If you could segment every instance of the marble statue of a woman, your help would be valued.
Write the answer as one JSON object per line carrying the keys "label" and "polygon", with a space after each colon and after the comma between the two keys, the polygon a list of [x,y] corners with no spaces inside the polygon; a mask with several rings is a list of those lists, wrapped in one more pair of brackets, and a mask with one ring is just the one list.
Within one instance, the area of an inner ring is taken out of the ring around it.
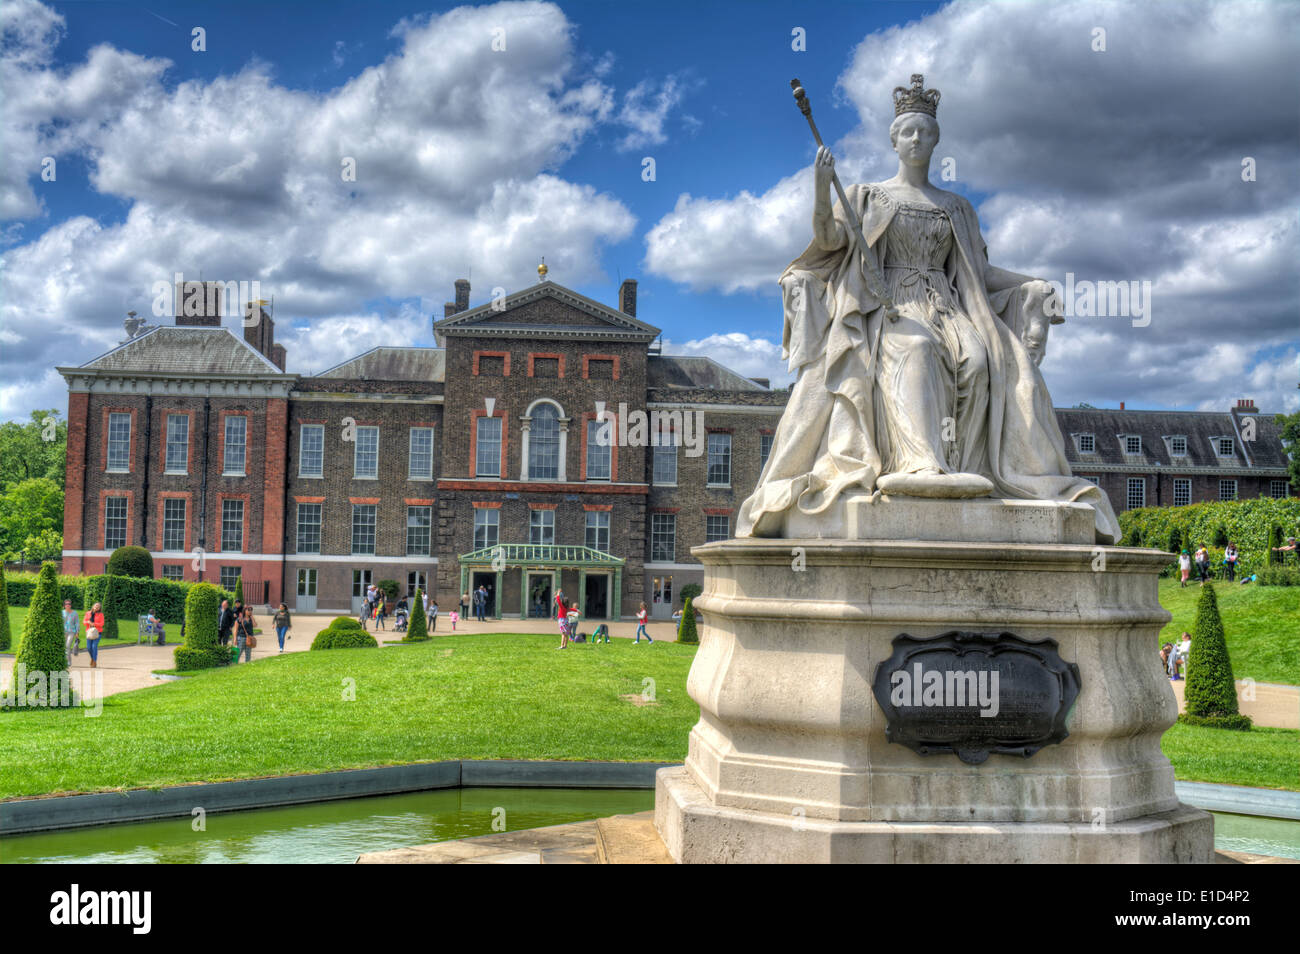
{"label": "marble statue of a woman", "polygon": [[1098,541],[1114,542],[1119,528],[1106,496],[1092,483],[1072,476],[1047,388],[1038,369],[1047,337],[1052,289],[1048,283],[989,265],[975,210],[965,198],[932,186],[927,171],[940,134],[936,116],[939,95],[914,74],[911,88],[897,87],[890,140],[899,157],[898,174],[882,182],[850,186],[844,191],[861,225],[862,247],[841,203],[832,208],[830,193],[834,159],[824,146],[816,155],[812,243],[781,277],[784,311],[783,354],[797,379],[756,490],[740,510],[736,536],[782,536],[786,515],[795,508],[810,516],[824,513],[844,491],[858,488],[887,495],[951,498],[986,496],[1079,502],[1093,505]]}

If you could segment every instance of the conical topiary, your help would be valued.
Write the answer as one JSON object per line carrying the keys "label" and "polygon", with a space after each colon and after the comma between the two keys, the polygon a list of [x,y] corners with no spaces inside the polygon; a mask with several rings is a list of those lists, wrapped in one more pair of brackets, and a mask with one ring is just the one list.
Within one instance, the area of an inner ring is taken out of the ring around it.
{"label": "conical topiary", "polygon": [[1242,730],[1251,728],[1251,720],[1239,712],[1234,676],[1213,584],[1202,587],[1197,606],[1184,690],[1186,712],[1179,720],[1192,724]]}
{"label": "conical topiary", "polygon": [[100,634],[102,638],[114,639],[118,637],[117,612],[117,604],[120,587],[115,576],[110,575],[105,577],[103,596],[101,602],[101,610],[104,616],[105,624],[103,630]]}
{"label": "conical topiary", "polygon": [[185,602],[185,638],[183,643],[174,650],[176,669],[186,671],[213,668],[230,662],[229,650],[218,646],[218,629],[222,591],[210,583],[197,583],[190,587]]}
{"label": "conical topiary", "polygon": [[234,591],[234,595],[236,603],[244,603],[244,592],[242,584],[242,573],[236,580]]}
{"label": "conical topiary", "polygon": [[411,611],[409,615],[408,630],[402,641],[407,642],[425,641],[430,638],[427,627],[427,620],[423,608],[422,593],[416,589],[411,606]]}
{"label": "conical topiary", "polygon": [[1282,530],[1280,525],[1275,524],[1270,527],[1268,542],[1267,565],[1278,565],[1282,563],[1284,554],[1277,551],[1282,545]]}
{"label": "conical topiary", "polygon": [[9,616],[9,605],[7,595],[7,587],[3,567],[3,561],[0,561],[0,652],[7,652],[11,649],[12,637]]}
{"label": "conical topiary", "polygon": [[698,644],[698,636],[692,597],[688,597],[684,602],[676,639],[679,643]]}
{"label": "conical topiary", "polygon": [[59,583],[56,563],[47,562],[42,565],[26,618],[21,644],[15,658],[13,681],[15,695],[24,706],[57,708],[73,705],[63,631]]}
{"label": "conical topiary", "polygon": [[1179,554],[1183,546],[1181,529],[1176,524],[1170,531],[1167,549],[1169,553]]}

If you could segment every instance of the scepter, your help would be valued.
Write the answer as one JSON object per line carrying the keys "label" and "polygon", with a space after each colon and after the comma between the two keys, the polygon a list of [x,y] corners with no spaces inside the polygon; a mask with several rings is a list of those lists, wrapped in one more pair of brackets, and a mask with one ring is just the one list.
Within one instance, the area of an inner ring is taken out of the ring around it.
{"label": "scepter", "polygon": [[[881,302],[890,321],[897,321],[899,316],[894,303],[886,288],[884,278],[874,262],[867,254],[868,244],[862,231],[860,222],[854,209],[850,204],[836,172],[832,166],[832,181],[849,225],[860,244],[868,289]],[[807,120],[816,143],[821,148],[824,144],[811,113],[811,107],[804,89],[797,78],[790,81],[794,97],[800,110]]]}

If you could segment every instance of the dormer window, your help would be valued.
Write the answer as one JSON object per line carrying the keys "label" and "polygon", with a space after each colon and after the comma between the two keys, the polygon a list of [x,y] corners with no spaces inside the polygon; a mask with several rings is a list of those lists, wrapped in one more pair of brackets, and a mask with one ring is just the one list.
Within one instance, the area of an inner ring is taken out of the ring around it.
{"label": "dormer window", "polygon": [[1096,452],[1095,439],[1095,435],[1091,433],[1083,433],[1077,435],[1077,442],[1079,453],[1084,454],[1092,454]]}
{"label": "dormer window", "polygon": [[1170,455],[1174,457],[1185,457],[1187,454],[1187,439],[1185,435],[1176,435],[1169,438]]}
{"label": "dormer window", "polygon": [[1125,453],[1129,455],[1138,455],[1142,453],[1142,441],[1140,436],[1127,435],[1124,437]]}
{"label": "dormer window", "polygon": [[1220,437],[1214,439],[1217,457],[1235,457],[1235,443],[1233,438],[1229,437]]}

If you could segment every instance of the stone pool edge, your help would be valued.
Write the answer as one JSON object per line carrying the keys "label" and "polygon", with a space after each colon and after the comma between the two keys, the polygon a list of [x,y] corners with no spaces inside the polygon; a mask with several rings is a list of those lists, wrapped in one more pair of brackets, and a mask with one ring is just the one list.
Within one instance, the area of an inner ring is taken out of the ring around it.
{"label": "stone pool edge", "polygon": [[680,763],[498,760],[450,760],[437,762],[183,785],[92,794],[22,798],[0,802],[0,836],[192,815],[199,807],[206,813],[279,807],[297,804],[440,789],[484,787],[637,788],[653,789],[656,771]]}

